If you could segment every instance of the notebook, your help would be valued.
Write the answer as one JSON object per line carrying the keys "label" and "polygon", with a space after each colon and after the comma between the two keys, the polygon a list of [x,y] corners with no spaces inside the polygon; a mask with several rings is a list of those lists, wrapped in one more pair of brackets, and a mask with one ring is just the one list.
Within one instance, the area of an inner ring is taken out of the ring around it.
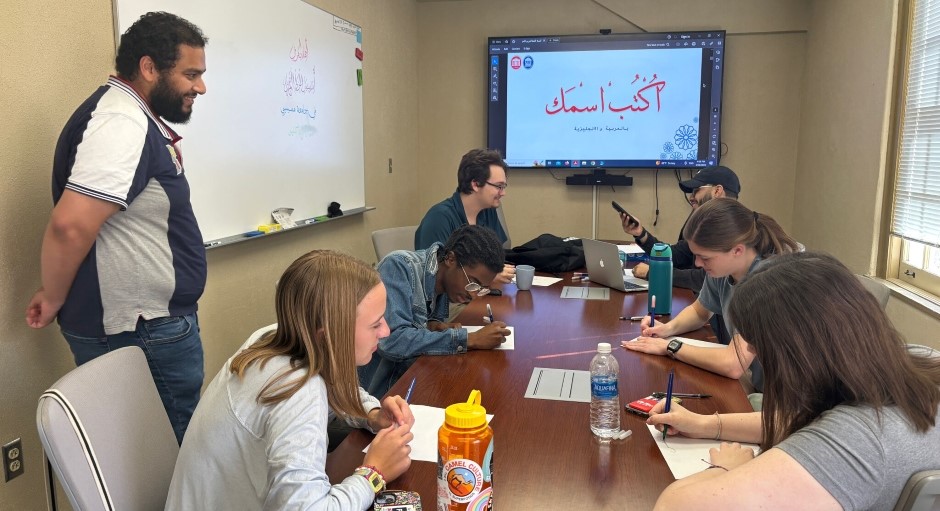
{"label": "notebook", "polygon": [[624,274],[623,265],[619,257],[617,245],[590,239],[582,239],[587,269],[590,281],[624,292],[639,292],[648,290],[648,281],[633,277],[627,278]]}

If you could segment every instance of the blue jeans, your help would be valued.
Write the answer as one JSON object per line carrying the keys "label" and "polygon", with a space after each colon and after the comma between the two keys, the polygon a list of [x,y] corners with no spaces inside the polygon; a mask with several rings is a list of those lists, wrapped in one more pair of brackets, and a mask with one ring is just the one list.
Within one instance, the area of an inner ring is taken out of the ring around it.
{"label": "blue jeans", "polygon": [[166,317],[149,320],[139,319],[135,331],[129,331],[103,337],[87,337],[74,334],[63,329],[62,333],[69,345],[78,366],[110,351],[129,346],[137,346],[144,351],[155,383],[177,439],[180,443],[197,404],[204,377],[203,353],[197,316],[193,313],[185,316]]}

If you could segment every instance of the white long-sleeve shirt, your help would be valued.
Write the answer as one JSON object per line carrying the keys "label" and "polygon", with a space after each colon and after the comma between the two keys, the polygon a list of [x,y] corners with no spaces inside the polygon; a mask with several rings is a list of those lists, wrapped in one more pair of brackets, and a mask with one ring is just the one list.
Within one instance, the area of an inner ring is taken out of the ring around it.
{"label": "white long-sleeve shirt", "polygon": [[[325,471],[328,440],[327,424],[333,415],[327,404],[326,385],[319,376],[314,377],[290,398],[277,404],[263,406],[256,402],[260,389],[270,380],[289,368],[289,357],[277,357],[268,361],[263,368],[257,363],[252,364],[241,379],[229,370],[231,358],[207,387],[185,435],[171,484],[166,509],[186,511],[206,509],[245,510],[366,510],[373,502],[374,492],[364,477],[352,475],[337,485],[331,485]],[[361,400],[366,411],[380,407],[379,401],[360,388]],[[265,332],[258,331],[242,347],[243,349],[255,341]],[[353,426],[365,427],[363,422]]]}

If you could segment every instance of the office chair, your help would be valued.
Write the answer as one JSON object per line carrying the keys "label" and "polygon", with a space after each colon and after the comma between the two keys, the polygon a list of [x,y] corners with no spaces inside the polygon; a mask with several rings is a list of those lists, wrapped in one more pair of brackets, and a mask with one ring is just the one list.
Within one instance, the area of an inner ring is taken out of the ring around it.
{"label": "office chair", "polygon": [[378,262],[389,253],[396,250],[414,250],[414,239],[417,226],[405,226],[377,230],[372,232],[372,240]]}
{"label": "office chair", "polygon": [[872,277],[865,275],[856,274],[859,280],[862,284],[877,300],[883,309],[885,308],[890,297],[890,289],[882,282]]}
{"label": "office chair", "polygon": [[146,510],[160,510],[164,508],[179,449],[173,430],[152,378],[144,353],[137,347],[126,347],[106,354],[76,368],[65,375],[40,397],[37,413],[37,426],[44,451],[72,506],[77,511]]}
{"label": "office chair", "polygon": [[511,238],[509,232],[508,225],[501,205],[496,208],[498,220],[507,238],[506,242],[503,244],[503,248],[508,250],[512,248]]}
{"label": "office chair", "polygon": [[940,511],[940,470],[928,470],[916,473],[911,476],[901,493],[893,511]]}

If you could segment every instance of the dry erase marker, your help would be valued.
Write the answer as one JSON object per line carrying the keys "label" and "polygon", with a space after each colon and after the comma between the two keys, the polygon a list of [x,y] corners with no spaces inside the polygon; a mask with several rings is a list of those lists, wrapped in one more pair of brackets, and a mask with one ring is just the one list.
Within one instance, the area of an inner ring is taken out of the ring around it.
{"label": "dry erase marker", "polygon": [[652,294],[651,298],[651,302],[649,312],[650,321],[649,326],[651,329],[654,325],[655,321],[655,317],[654,312],[656,305],[656,296]]}
{"label": "dry erase marker", "polygon": [[204,243],[204,247],[207,248],[213,247],[216,246],[220,245],[223,243],[220,241],[211,241],[213,242],[208,242]]}
{"label": "dry erase marker", "polygon": [[407,390],[405,399],[406,403],[409,403],[416,380],[416,377],[414,377]]}

